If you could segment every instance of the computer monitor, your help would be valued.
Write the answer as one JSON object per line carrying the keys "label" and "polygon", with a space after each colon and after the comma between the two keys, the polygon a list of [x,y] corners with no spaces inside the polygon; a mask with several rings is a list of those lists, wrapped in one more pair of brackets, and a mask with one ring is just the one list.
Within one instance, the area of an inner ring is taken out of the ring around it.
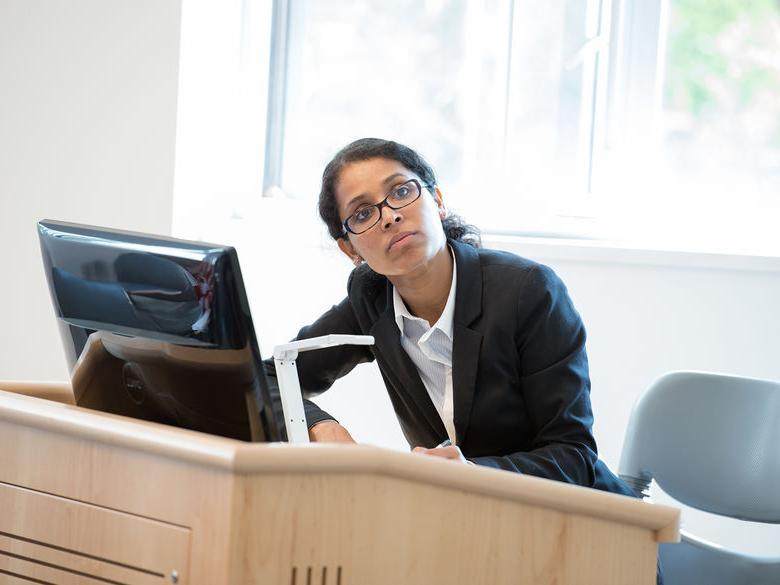
{"label": "computer monitor", "polygon": [[279,441],[282,437],[274,412],[235,249],[231,247],[55,221],[45,220],[37,223],[45,271],[65,349],[76,403],[80,406],[247,441]]}

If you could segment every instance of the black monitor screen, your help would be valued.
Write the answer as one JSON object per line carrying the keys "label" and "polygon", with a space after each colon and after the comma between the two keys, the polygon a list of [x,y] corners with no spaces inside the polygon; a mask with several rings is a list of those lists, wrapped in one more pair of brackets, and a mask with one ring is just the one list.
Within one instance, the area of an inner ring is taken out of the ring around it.
{"label": "black monitor screen", "polygon": [[278,441],[281,437],[274,415],[236,253],[231,247],[45,220],[38,224],[44,267],[66,353],[76,403],[80,406],[248,441]]}

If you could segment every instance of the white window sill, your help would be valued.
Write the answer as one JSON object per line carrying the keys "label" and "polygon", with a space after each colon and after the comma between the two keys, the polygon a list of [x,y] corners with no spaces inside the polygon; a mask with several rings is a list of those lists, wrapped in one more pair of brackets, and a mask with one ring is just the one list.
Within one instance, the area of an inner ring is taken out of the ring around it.
{"label": "white window sill", "polygon": [[540,261],[563,261],[587,263],[601,263],[719,270],[765,272],[780,273],[780,255],[760,255],[745,253],[713,252],[703,250],[666,248],[659,246],[641,245],[594,239],[545,236],[512,235],[483,233],[482,240],[485,247],[505,250]]}

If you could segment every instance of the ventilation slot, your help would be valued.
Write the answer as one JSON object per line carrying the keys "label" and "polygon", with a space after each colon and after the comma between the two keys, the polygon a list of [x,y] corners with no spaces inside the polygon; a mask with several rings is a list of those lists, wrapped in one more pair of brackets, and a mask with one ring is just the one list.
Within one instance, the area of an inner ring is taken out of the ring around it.
{"label": "ventilation slot", "polygon": [[290,585],[343,585],[342,576],[342,566],[330,567],[324,566],[319,568],[310,566],[304,567],[300,567],[292,566]]}

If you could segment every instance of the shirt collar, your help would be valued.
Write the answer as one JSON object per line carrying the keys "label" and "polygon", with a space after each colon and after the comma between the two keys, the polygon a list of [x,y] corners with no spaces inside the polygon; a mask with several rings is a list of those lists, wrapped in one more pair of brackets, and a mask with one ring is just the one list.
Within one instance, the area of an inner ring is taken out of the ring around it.
{"label": "shirt collar", "polygon": [[[451,255],[453,260],[453,268],[451,285],[448,297],[444,308],[438,320],[430,329],[438,329],[449,338],[452,339],[456,284],[457,280],[457,264],[452,249],[448,246]],[[404,328],[403,319],[423,321],[423,319],[412,315],[409,311],[400,295],[395,287],[393,287],[393,305],[396,325],[403,334]]]}

